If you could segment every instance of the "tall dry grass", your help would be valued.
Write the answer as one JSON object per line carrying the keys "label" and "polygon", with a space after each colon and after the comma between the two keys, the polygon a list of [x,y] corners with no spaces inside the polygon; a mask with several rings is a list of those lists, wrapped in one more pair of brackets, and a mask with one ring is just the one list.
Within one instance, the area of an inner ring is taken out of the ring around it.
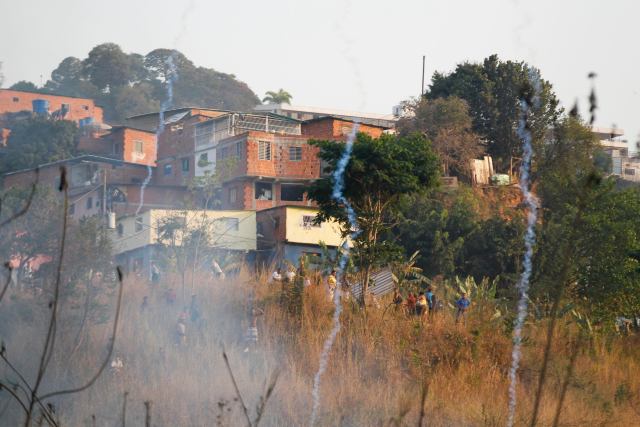
{"label": "tall dry grass", "polygon": [[[308,425],[311,408],[311,391],[321,349],[329,332],[333,307],[321,285],[306,289],[300,313],[292,314],[281,302],[281,286],[268,284],[266,274],[255,276],[244,270],[239,276],[221,282],[203,274],[196,277],[193,291],[188,278],[183,302],[178,277],[166,277],[156,286],[130,277],[125,280],[125,301],[114,354],[125,361],[122,373],[106,372],[92,388],[82,394],[57,398],[54,402],[63,426],[93,425],[92,414],[97,426],[120,425],[124,392],[128,392],[126,425],[144,425],[144,401],[152,401],[152,426],[175,426],[246,425],[221,356],[223,348],[227,351],[233,372],[252,417],[274,371],[279,371],[277,386],[264,411],[262,425],[285,426]],[[426,426],[493,426],[506,425],[508,377],[512,348],[506,321],[490,320],[491,312],[472,309],[465,325],[456,325],[451,312],[445,310],[424,321],[396,312],[384,299],[378,308],[371,306],[364,313],[351,301],[345,301],[342,328],[331,353],[330,365],[322,380],[318,425],[362,426],[417,425],[422,387],[427,387]],[[583,347],[577,359],[562,414],[561,426],[607,425],[616,426],[640,425],[640,340],[636,337],[595,336]],[[72,352],[77,334],[77,316],[63,315],[64,326],[50,371],[43,385],[43,392],[62,386],[76,385],[94,372],[105,352],[110,324],[93,324],[82,333],[82,343]],[[527,324],[523,358],[519,375],[517,425],[528,425],[533,403],[546,328],[544,323]],[[545,387],[539,425],[551,425],[576,333],[571,325],[563,324],[554,342],[549,379]],[[40,338],[35,324],[10,335],[7,342],[13,353],[28,355],[17,362],[28,373]],[[176,345],[176,322],[194,292],[204,320],[197,324],[187,320],[187,345]],[[265,314],[258,318],[260,341],[257,350],[244,353],[244,334],[249,324],[248,308],[251,295]],[[177,291],[178,300],[173,306],[166,303],[164,293],[170,285]],[[33,301],[17,296],[10,301],[16,311]],[[10,406],[2,416],[14,421],[19,413]],[[140,307],[144,295],[149,296],[149,307],[142,311]],[[71,302],[64,313],[74,312]]]}

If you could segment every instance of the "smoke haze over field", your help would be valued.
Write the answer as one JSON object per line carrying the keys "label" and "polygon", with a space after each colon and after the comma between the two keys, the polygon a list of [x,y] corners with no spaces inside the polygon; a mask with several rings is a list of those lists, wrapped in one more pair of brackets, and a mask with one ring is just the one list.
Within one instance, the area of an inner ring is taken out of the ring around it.
{"label": "smoke haze over field", "polygon": [[[145,53],[157,47],[176,48],[200,65],[235,74],[258,94],[277,87],[284,87],[293,94],[295,104],[325,106],[347,109],[360,109],[362,88],[367,95],[363,110],[390,113],[393,105],[420,92],[421,55],[427,54],[427,77],[435,70],[450,71],[462,60],[479,61],[495,52],[504,59],[524,60],[542,70],[568,110],[577,98],[584,112],[589,91],[588,72],[597,71],[600,109],[597,126],[608,126],[614,123],[625,130],[632,150],[640,128],[637,124],[640,87],[636,74],[640,61],[640,53],[631,47],[640,5],[632,0],[605,2],[595,0],[558,2],[549,0],[530,2],[511,0],[435,2],[391,2],[354,0],[348,9],[338,0],[312,3],[292,1],[250,2],[240,12],[233,2],[153,2],[115,0],[97,13],[93,4],[77,0],[54,3],[27,0],[0,4],[0,15],[10,17],[0,29],[0,36],[5,42],[0,53],[8,86],[20,80],[43,81],[65,56],[84,57],[93,46],[108,40],[120,44],[125,51]],[[345,75],[344,70],[352,69],[352,61],[360,66],[362,82],[355,82],[352,73]],[[278,42],[265,49],[261,43],[265,38]],[[350,40],[349,55],[344,55],[345,40]],[[183,7],[194,6],[192,13],[184,14]],[[56,43],[46,42],[54,33]]]}

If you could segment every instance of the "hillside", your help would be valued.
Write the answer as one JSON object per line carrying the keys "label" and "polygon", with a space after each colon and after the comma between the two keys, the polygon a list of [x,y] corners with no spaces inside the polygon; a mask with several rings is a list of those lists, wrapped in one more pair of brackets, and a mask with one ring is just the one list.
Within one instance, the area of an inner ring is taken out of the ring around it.
{"label": "hillside", "polygon": [[137,53],[124,53],[118,44],[104,43],[93,48],[84,59],[70,57],[64,58],[51,74],[51,78],[40,88],[31,82],[22,81],[12,85],[13,89],[43,92],[62,95],[91,98],[104,108],[106,121],[110,123],[119,123],[126,117],[158,110],[167,97],[167,83],[174,67],[173,101],[169,107],[195,106],[236,110],[249,110],[261,102],[245,82],[237,80],[234,75],[196,65],[180,52],[168,49],[155,49],[145,55]]}

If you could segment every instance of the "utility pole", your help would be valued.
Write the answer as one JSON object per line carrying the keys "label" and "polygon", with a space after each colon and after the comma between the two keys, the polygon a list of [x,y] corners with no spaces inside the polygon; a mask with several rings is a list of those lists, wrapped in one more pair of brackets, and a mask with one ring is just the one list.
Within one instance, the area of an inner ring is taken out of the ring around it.
{"label": "utility pole", "polygon": [[424,89],[425,70],[425,65],[426,57],[427,56],[423,55],[422,62],[422,78],[421,93],[421,97],[423,97],[425,92]]}

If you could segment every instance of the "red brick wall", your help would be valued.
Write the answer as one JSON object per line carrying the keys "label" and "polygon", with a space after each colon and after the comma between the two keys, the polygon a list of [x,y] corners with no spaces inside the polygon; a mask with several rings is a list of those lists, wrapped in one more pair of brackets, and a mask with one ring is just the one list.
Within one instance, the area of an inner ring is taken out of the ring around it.
{"label": "red brick wall", "polygon": [[[147,186],[144,192],[143,209],[153,208],[182,207],[185,201],[190,198],[191,194],[187,189],[183,188],[167,187]],[[114,203],[114,210],[118,215],[127,214],[131,214],[136,212],[140,203],[141,191],[141,185],[118,185],[118,188],[126,194],[127,198],[127,203]]]}
{"label": "red brick wall", "polygon": [[[315,120],[307,123],[302,123],[302,134],[314,139],[333,139],[344,140],[351,131],[354,123],[350,121],[326,117],[328,118]],[[382,134],[385,128],[364,124],[359,124],[358,131],[369,135],[374,138],[379,138]]]}
{"label": "red brick wall", "polygon": [[256,220],[260,234],[264,237],[258,237],[258,242],[259,248],[272,246],[273,243],[278,242],[283,242],[286,238],[286,209],[282,208],[275,208],[273,209],[263,210],[256,213]]}
{"label": "red brick wall", "polygon": [[[158,137],[157,152],[157,163],[158,167],[154,179],[154,183],[161,185],[169,185],[176,186],[185,185],[192,180],[195,175],[195,159],[194,155],[195,145],[195,141],[194,137],[196,124],[211,119],[200,115],[187,118],[187,119],[166,127],[164,132]],[[188,173],[182,174],[182,158],[189,158],[189,169]],[[172,173],[168,176],[164,176],[164,165],[172,164]]]}
{"label": "red brick wall", "polygon": [[[128,128],[122,128],[119,133],[122,135],[119,139],[122,147],[123,147],[123,160],[128,162],[142,164],[155,167],[157,155],[156,144],[156,138],[155,133]],[[135,152],[135,141],[142,141],[143,145],[143,149],[142,154]]]}
{"label": "red brick wall", "polygon": [[[49,101],[49,112],[52,113],[62,108],[62,104],[69,104],[70,108],[68,113],[65,119],[78,122],[82,118],[93,117],[95,123],[103,123],[103,111],[101,107],[95,105],[94,101],[90,99],[68,97],[10,90],[8,89],[0,89],[0,114],[24,111],[32,111],[32,101],[38,99],[44,99]],[[17,97],[17,102],[13,100]]]}

